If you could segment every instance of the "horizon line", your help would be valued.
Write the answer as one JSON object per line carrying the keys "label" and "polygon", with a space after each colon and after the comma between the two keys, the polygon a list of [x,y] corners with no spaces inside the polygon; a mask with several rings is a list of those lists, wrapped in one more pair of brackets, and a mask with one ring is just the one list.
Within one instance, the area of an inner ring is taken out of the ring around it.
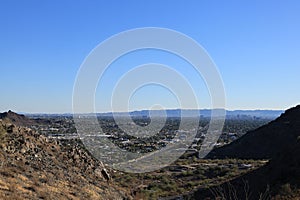
{"label": "horizon line", "polygon": [[178,108],[159,109],[142,109],[126,111],[114,111],[116,112],[111,111],[83,112],[74,113],[72,112],[33,112],[15,111],[10,109],[6,111],[1,111],[1,113],[7,112],[10,111],[17,113],[26,115],[27,114],[36,115],[41,114],[45,114],[56,115],[54,114],[64,115],[69,114],[67,115],[80,114],[101,114],[120,113],[129,113],[133,112],[152,111],[159,111],[178,110],[200,110],[198,111],[205,110],[216,110],[235,111],[284,111],[290,108],[295,107],[293,106],[286,109],[272,109],[268,108],[264,109],[235,109],[217,108],[197,108],[182,108],[184,109]]}

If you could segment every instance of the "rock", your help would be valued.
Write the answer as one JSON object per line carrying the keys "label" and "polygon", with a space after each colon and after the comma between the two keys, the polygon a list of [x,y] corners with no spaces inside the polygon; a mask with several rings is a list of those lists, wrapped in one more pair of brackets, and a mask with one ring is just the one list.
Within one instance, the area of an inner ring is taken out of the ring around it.
{"label": "rock", "polygon": [[39,138],[40,141],[43,142],[48,142],[48,140],[44,135],[40,135]]}
{"label": "rock", "polygon": [[6,125],[6,129],[7,133],[12,133],[14,128],[14,125],[12,124],[6,124],[5,127]]}
{"label": "rock", "polygon": [[106,169],[104,167],[101,171],[101,173],[103,177],[106,181],[109,181],[110,180],[110,176]]}
{"label": "rock", "polygon": [[26,152],[26,149],[24,148],[22,148],[20,152],[23,154],[27,153]]}
{"label": "rock", "polygon": [[102,172],[101,174],[102,168],[99,167],[95,169],[94,172],[96,176],[101,177],[102,177]]}
{"label": "rock", "polygon": [[81,157],[77,154],[75,155],[74,156],[75,161],[76,160],[80,158]]}

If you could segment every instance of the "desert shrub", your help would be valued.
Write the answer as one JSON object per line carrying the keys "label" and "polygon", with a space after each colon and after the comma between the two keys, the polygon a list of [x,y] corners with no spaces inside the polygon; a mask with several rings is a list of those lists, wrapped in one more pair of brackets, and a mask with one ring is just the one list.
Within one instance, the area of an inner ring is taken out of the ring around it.
{"label": "desert shrub", "polygon": [[288,196],[286,195],[291,195],[292,193],[291,185],[288,183],[284,184],[283,184],[280,189],[280,194],[283,195]]}
{"label": "desert shrub", "polygon": [[5,141],[7,132],[6,131],[0,122],[0,144],[3,144]]}

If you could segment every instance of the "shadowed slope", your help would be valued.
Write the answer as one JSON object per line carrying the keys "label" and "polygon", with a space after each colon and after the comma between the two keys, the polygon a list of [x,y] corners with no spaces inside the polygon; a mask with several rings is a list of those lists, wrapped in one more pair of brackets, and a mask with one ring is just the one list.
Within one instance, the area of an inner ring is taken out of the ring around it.
{"label": "shadowed slope", "polygon": [[231,158],[254,159],[267,159],[277,157],[281,152],[285,150],[290,146],[295,144],[299,135],[300,137],[300,106],[297,107],[288,110],[278,118],[268,124],[253,131],[249,132],[240,138],[228,145],[215,149],[208,154],[206,158]]}

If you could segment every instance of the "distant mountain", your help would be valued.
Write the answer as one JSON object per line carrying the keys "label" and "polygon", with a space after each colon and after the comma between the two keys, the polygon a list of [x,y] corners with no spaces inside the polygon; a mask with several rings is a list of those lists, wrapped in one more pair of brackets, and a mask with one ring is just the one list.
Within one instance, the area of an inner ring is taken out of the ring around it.
{"label": "distant mountain", "polygon": [[229,158],[262,159],[267,159],[276,157],[287,148],[297,142],[297,139],[300,135],[300,105],[296,107],[288,110],[278,118],[268,124],[253,131],[251,131],[241,137],[230,144],[214,150],[208,154],[207,158]]}
{"label": "distant mountain", "polygon": [[[167,110],[155,110],[149,111],[151,110],[145,110],[129,112],[119,112],[111,113],[113,112],[105,113],[100,113],[97,115],[102,116],[116,116],[120,117],[124,116],[129,115],[133,117],[149,117],[151,112],[151,116],[157,117],[166,115],[169,117],[181,117],[181,115],[184,117],[211,117],[212,110],[210,109],[199,109],[201,110],[193,109],[169,109]],[[236,110],[232,111],[226,110],[226,117],[229,118],[233,118],[254,117],[267,118],[274,119],[284,112],[281,110]],[[222,109],[216,109],[215,111],[225,111]]]}
{"label": "distant mountain", "polygon": [[[185,199],[216,199],[216,190],[225,199],[238,199],[275,199],[298,200],[300,196],[300,105],[288,110],[274,121],[254,131],[250,132],[231,144],[217,149],[211,152],[207,157],[222,158],[228,157],[235,158],[267,158],[271,159],[266,165],[249,173],[235,179],[214,187],[208,188],[202,188],[195,192],[185,196]],[[248,198],[245,197],[248,193]]]}
{"label": "distant mountain", "polygon": [[35,123],[34,121],[28,118],[24,115],[18,114],[9,110],[8,112],[0,113],[0,119],[1,119],[7,122],[12,123],[18,126],[27,126],[31,125]]}
{"label": "distant mountain", "polygon": [[10,110],[8,112],[0,113],[0,119],[7,123],[11,123],[17,126],[22,126],[29,127],[33,125],[40,124],[48,124],[52,123],[50,121],[46,119],[36,118],[34,119],[29,117],[22,114],[19,114],[14,112]]}

